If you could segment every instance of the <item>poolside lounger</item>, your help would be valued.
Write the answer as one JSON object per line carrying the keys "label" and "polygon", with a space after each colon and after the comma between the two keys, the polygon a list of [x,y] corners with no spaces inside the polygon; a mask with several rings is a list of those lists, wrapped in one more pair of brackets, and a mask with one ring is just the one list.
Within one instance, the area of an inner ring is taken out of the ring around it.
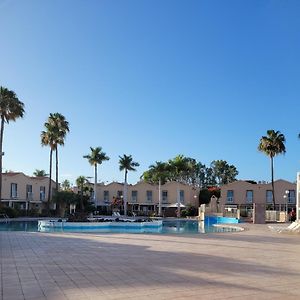
{"label": "poolside lounger", "polygon": [[112,216],[117,217],[121,217],[120,213],[118,212],[113,212]]}
{"label": "poolside lounger", "polygon": [[280,233],[285,232],[300,232],[300,223],[296,221],[290,224],[290,225],[286,227],[276,226],[268,226],[270,230]]}

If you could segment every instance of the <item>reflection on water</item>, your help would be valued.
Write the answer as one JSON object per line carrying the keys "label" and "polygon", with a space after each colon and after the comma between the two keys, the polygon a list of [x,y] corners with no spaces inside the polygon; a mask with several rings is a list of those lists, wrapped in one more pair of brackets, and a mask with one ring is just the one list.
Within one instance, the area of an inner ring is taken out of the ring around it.
{"label": "reflection on water", "polygon": [[9,221],[7,222],[1,222],[0,225],[0,231],[26,231],[33,232],[37,231],[38,223],[38,221]]}
{"label": "reflection on water", "polygon": [[[88,232],[111,233],[149,233],[172,234],[199,234],[217,232],[221,232],[236,231],[235,229],[229,228],[215,227],[210,224],[193,220],[167,220],[163,222],[163,226],[159,228],[109,228],[95,229],[89,228],[85,229],[81,228],[74,229],[66,228],[51,228],[43,229],[44,232]],[[0,231],[25,231],[34,232],[38,231],[38,221],[10,221],[6,223],[1,221],[0,225]]]}

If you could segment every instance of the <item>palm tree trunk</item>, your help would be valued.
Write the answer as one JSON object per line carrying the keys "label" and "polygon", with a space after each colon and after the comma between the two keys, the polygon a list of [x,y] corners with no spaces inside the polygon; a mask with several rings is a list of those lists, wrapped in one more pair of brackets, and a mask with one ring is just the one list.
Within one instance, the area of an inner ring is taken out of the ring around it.
{"label": "palm tree trunk", "polygon": [[95,164],[95,174],[94,189],[94,200],[95,206],[97,209],[97,195],[96,191],[97,183],[97,164]]}
{"label": "palm tree trunk", "polygon": [[52,155],[53,151],[51,147],[50,149],[50,155],[49,162],[50,160],[49,169],[49,184],[48,193],[47,208],[48,214],[50,209],[51,192],[52,176]]}
{"label": "palm tree trunk", "polygon": [[124,189],[124,193],[123,197],[124,203],[124,216],[128,215],[127,214],[127,174],[128,172],[126,168],[125,170],[125,174]]}
{"label": "palm tree trunk", "polygon": [[276,202],[275,200],[275,196],[274,181],[274,159],[272,155],[271,157],[271,175],[272,187],[273,201],[274,211],[275,209]]}
{"label": "palm tree trunk", "polygon": [[[58,147],[57,145],[55,150],[56,168],[56,184],[55,191],[57,194],[59,186],[58,185]],[[60,204],[58,201],[56,204],[56,214],[59,215],[60,215],[61,211],[60,213]]]}
{"label": "palm tree trunk", "polygon": [[58,146],[56,146],[56,152],[55,150],[56,154],[56,193],[59,189],[59,185],[58,176],[58,171],[59,173],[58,168],[59,163],[58,160]]}
{"label": "palm tree trunk", "polygon": [[2,163],[3,153],[2,155],[3,149],[3,141],[4,125],[4,118],[2,115],[1,119],[1,123],[0,140],[0,207],[2,207]]}
{"label": "palm tree trunk", "polygon": [[83,212],[84,211],[83,196],[83,184],[81,187],[80,197],[80,201],[81,211]]}
{"label": "palm tree trunk", "polygon": [[159,185],[158,189],[159,193],[158,197],[159,201],[159,208],[158,215],[161,216],[162,216],[162,206],[161,191],[161,178],[159,178]]}

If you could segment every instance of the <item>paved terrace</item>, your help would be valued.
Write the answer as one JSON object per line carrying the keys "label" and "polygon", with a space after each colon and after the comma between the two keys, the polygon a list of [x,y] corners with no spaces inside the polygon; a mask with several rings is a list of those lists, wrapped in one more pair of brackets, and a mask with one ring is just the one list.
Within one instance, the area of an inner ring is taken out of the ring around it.
{"label": "paved terrace", "polygon": [[49,299],[53,300],[68,299],[232,299],[300,299],[300,235],[281,234],[270,232],[266,225],[249,225],[245,232],[190,236],[145,235],[121,234],[95,234],[0,232],[0,254],[1,264],[0,299],[7,300],[32,299]]}

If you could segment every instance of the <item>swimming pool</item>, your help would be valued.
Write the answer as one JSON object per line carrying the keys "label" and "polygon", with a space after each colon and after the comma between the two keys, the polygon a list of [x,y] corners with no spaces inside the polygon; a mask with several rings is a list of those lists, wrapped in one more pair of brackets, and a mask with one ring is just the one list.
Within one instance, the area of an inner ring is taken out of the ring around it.
{"label": "swimming pool", "polygon": [[[120,227],[110,228],[98,228],[94,229],[90,228],[83,229],[83,228],[72,229],[68,228],[49,228],[43,232],[86,232],[109,233],[148,233],[171,234],[199,234],[206,233],[227,232],[238,231],[239,229],[235,227],[218,227],[214,226],[215,224],[230,223],[238,223],[238,220],[233,218],[228,218],[205,216],[205,222],[199,222],[196,220],[179,220],[175,219],[171,220],[163,220],[162,227],[158,228],[124,228]],[[0,231],[20,231],[35,232],[39,231],[38,228],[38,221],[9,221],[8,223],[0,222]]]}

